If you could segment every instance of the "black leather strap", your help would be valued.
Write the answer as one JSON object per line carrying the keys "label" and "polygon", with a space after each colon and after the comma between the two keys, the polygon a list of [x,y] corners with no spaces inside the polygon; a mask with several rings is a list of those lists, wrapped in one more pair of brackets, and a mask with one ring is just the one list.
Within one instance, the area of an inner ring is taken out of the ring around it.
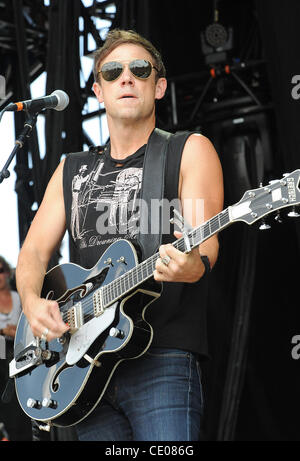
{"label": "black leather strap", "polygon": [[146,149],[143,168],[143,176],[141,194],[140,224],[139,241],[142,252],[142,260],[146,259],[155,253],[158,249],[161,243],[161,234],[162,210],[159,214],[159,223],[155,222],[151,223],[151,204],[153,205],[154,201],[161,200],[164,196],[164,187],[165,167],[168,143],[172,134],[168,132],[155,128],[150,136]]}

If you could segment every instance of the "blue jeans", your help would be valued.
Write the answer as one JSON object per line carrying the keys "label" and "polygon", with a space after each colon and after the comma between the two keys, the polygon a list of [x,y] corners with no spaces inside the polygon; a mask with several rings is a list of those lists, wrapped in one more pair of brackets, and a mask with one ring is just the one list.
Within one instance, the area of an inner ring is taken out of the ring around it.
{"label": "blue jeans", "polygon": [[123,362],[117,368],[101,402],[95,410],[83,421],[77,425],[78,440],[89,441],[199,441],[200,429],[200,423],[203,410],[203,402],[200,369],[199,365],[194,354],[176,349],[169,349],[151,348],[140,358]]}

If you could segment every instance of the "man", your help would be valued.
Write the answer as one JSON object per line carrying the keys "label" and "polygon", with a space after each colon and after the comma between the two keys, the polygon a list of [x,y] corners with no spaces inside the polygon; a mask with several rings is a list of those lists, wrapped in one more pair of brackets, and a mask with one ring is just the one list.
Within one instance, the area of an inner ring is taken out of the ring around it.
{"label": "man", "polygon": [[[95,81],[93,89],[99,102],[105,105],[111,144],[104,150],[104,165],[99,169],[100,154],[96,149],[82,155],[71,154],[58,167],[49,183],[42,203],[36,215],[20,253],[17,269],[17,284],[25,314],[34,334],[40,337],[44,334],[50,342],[68,330],[61,317],[57,303],[39,298],[44,275],[52,253],[62,239],[66,228],[70,231],[72,204],[72,180],[79,172],[82,165],[87,165],[88,180],[83,187],[88,191],[81,201],[86,208],[82,210],[83,219],[73,241],[84,267],[92,267],[112,240],[99,232],[99,211],[103,202],[112,203],[120,197],[119,205],[123,206],[125,187],[134,184],[134,193],[140,186],[138,181],[124,181],[122,188],[116,180],[125,169],[124,178],[141,176],[136,171],[143,168],[143,157],[148,140],[155,127],[155,101],[163,98],[167,85],[163,63],[159,54],[152,44],[134,32],[114,30],[109,33],[104,46],[95,55]],[[205,255],[212,268],[218,257],[218,239],[214,236],[187,254],[182,253],[169,243],[160,246],[160,258],[157,262],[153,278],[159,282],[166,282],[161,300],[156,301],[150,315],[154,330],[153,347],[141,358],[124,362],[118,367],[98,408],[77,427],[81,440],[198,440],[202,407],[198,357],[206,355],[205,336],[205,301],[201,307],[201,279],[206,271],[201,255]],[[223,204],[223,190],[222,173],[218,156],[209,140],[201,135],[191,134],[184,143],[178,178],[174,178],[185,217],[193,227],[200,224],[195,206],[185,207],[185,203],[204,203],[204,221],[220,212]],[[124,238],[116,229],[115,239]]]}

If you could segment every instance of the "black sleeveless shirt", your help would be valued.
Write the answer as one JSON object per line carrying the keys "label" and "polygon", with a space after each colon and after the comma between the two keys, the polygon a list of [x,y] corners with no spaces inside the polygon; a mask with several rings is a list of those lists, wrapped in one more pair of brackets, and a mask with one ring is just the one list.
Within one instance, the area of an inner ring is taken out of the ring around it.
{"label": "black sleeveless shirt", "polygon": [[[94,147],[88,151],[68,154],[65,160],[63,175],[63,185],[67,227],[71,244],[76,250],[79,262],[85,268],[93,267],[107,248],[117,240],[122,238],[138,244],[139,224],[139,209],[138,202],[141,191],[145,146],[123,160],[112,159],[108,145],[104,148]],[[206,307],[207,301],[208,278],[205,277],[195,284],[164,282],[161,296],[147,308],[147,319],[154,329],[153,346],[183,349],[196,353],[203,357],[207,356]],[[165,182],[165,198],[171,201],[178,198],[178,186],[181,157],[184,145],[190,133],[177,133],[171,137],[167,152]],[[162,235],[162,243],[175,241],[172,230],[168,235]],[[152,178],[155,180],[155,171]]]}

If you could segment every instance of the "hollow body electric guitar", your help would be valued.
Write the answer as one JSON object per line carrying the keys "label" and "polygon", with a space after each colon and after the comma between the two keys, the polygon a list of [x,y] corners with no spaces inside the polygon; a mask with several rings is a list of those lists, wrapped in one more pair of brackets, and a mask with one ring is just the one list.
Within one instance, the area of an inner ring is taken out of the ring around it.
{"label": "hollow body electric guitar", "polygon": [[[84,419],[99,403],[116,368],[124,360],[137,358],[147,351],[152,341],[152,328],[145,318],[146,308],[161,294],[161,285],[153,280],[153,273],[159,252],[139,264],[136,250],[132,244],[125,240],[118,240],[108,248],[94,267],[87,270],[75,264],[63,264],[55,267],[46,274],[41,297],[58,301],[63,320],[69,324],[69,331],[62,337],[49,343],[33,336],[24,314],[20,316],[15,339],[14,358],[10,364],[10,376],[15,379],[16,392],[21,407],[30,418],[43,423],[42,426],[68,426],[73,425]],[[300,194],[299,185],[300,169],[286,175],[282,179],[273,181],[267,186],[247,191],[239,202],[229,207],[198,227],[185,232],[182,238],[177,240],[172,244],[180,251],[187,252],[196,247],[213,235],[237,221],[243,221],[250,225],[272,212],[290,206],[297,206],[300,202]]]}

